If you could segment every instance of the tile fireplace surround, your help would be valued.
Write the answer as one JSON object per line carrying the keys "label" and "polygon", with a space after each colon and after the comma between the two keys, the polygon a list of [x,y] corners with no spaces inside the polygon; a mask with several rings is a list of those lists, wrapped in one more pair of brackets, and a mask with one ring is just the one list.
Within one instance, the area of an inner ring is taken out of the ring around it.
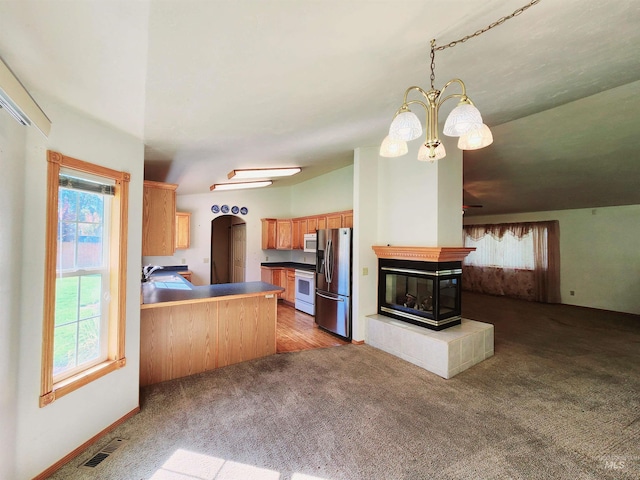
{"label": "tile fireplace surround", "polygon": [[[419,366],[446,379],[450,378],[491,356],[494,354],[494,325],[463,318],[461,324],[438,331],[432,330],[382,315],[367,315],[367,332],[366,343]],[[391,247],[373,246],[378,258],[389,258],[405,260],[437,262],[448,261],[461,261],[472,249],[457,247]]]}

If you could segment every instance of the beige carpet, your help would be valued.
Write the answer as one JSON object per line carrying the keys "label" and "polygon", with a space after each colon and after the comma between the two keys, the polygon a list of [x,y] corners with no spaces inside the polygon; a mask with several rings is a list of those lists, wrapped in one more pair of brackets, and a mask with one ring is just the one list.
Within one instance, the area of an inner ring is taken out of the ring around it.
{"label": "beige carpet", "polygon": [[[465,317],[495,324],[495,356],[447,381],[368,345],[352,345],[277,355],[142,389],[141,396],[142,411],[53,475],[53,479],[226,479],[295,480],[388,479],[640,479],[640,317],[559,305],[546,305],[466,293],[463,298]],[[116,436],[129,442],[92,471],[78,467]]]}

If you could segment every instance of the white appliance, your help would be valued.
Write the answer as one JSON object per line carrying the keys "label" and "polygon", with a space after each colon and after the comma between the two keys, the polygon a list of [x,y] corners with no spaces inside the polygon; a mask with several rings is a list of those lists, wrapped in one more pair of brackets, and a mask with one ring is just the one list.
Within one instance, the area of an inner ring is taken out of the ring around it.
{"label": "white appliance", "polygon": [[315,272],[297,269],[295,271],[295,308],[310,315],[315,315]]}
{"label": "white appliance", "polygon": [[304,252],[308,252],[315,253],[317,249],[317,234],[315,233],[307,233],[309,234],[304,234],[304,238],[303,249]]}

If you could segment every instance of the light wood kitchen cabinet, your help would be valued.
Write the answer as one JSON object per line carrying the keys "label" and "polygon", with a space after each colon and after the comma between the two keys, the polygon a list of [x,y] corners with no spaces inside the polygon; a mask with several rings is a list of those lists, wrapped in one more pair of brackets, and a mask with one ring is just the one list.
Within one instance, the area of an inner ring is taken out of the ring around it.
{"label": "light wood kitchen cabinet", "polygon": [[[283,268],[267,267],[261,267],[261,281],[275,285],[286,289],[286,275]],[[278,294],[278,298],[283,298],[284,292]]]}
{"label": "light wood kitchen cabinet", "polygon": [[350,212],[346,212],[342,214],[342,227],[347,228],[352,228],[353,226],[353,213],[352,211]]}
{"label": "light wood kitchen cabinet", "polygon": [[169,256],[174,254],[175,248],[176,197],[176,190],[178,185],[149,181],[144,181],[143,198],[143,225],[142,256]]}
{"label": "light wood kitchen cabinet", "polygon": [[304,233],[316,233],[318,222],[318,221],[317,217],[312,217],[307,219],[306,232]]}
{"label": "light wood kitchen cabinet", "polygon": [[261,281],[275,285],[284,289],[284,292],[278,294],[278,298],[289,304],[294,305],[295,303],[295,269],[289,268],[267,267],[261,267]]}
{"label": "light wood kitchen cabinet", "polygon": [[335,214],[330,214],[326,216],[326,228],[331,229],[337,228],[341,228],[342,226],[342,216],[339,212]]}
{"label": "light wood kitchen cabinet", "polygon": [[[303,239],[304,232],[302,224],[303,220],[299,219],[292,219],[292,249],[302,249]],[[305,226],[306,224],[306,220],[304,220]]]}
{"label": "light wood kitchen cabinet", "polygon": [[325,216],[318,216],[317,219],[317,230],[327,229],[327,217]]}
{"label": "light wood kitchen cabinet", "polygon": [[182,271],[177,273],[183,277],[184,278],[191,283],[192,283],[192,272],[190,271]]}
{"label": "light wood kitchen cabinet", "polygon": [[286,273],[286,287],[284,295],[284,300],[292,305],[295,305],[295,269],[285,269]]}
{"label": "light wood kitchen cabinet", "polygon": [[261,220],[262,222],[262,250],[275,249],[277,246],[277,219],[272,219],[266,218]]}
{"label": "light wood kitchen cabinet", "polygon": [[286,250],[292,250],[292,220],[286,219],[288,220],[277,220],[276,247],[277,249]]}
{"label": "light wood kitchen cabinet", "polygon": [[176,225],[175,230],[176,234],[175,247],[177,249],[188,249],[190,246],[190,220],[191,214],[183,212],[176,212]]}

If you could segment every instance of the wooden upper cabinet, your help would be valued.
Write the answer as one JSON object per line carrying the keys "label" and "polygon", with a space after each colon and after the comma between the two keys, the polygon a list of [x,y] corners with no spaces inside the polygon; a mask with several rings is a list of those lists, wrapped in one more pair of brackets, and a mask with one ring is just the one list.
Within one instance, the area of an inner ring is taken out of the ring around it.
{"label": "wooden upper cabinet", "polygon": [[301,249],[303,241],[302,240],[304,233],[301,225],[302,221],[299,219],[293,219],[292,222],[292,249]]}
{"label": "wooden upper cabinet", "polygon": [[318,227],[318,218],[316,217],[307,218],[306,233],[315,233]]}
{"label": "wooden upper cabinet", "polygon": [[277,234],[276,232],[277,249],[290,250],[292,249],[292,220],[277,220]]}
{"label": "wooden upper cabinet", "polygon": [[178,249],[188,249],[190,246],[190,220],[191,214],[183,212],[176,212],[176,220],[175,237],[176,235],[175,248]]}
{"label": "wooden upper cabinet", "polygon": [[316,217],[317,221],[317,230],[320,230],[328,228],[327,225],[327,217],[325,216],[318,216],[320,217]]}
{"label": "wooden upper cabinet", "polygon": [[339,212],[335,214],[330,214],[326,216],[326,228],[331,229],[337,228],[341,228],[342,226],[342,216]]}
{"label": "wooden upper cabinet", "polygon": [[178,185],[149,181],[144,181],[143,198],[143,223],[142,256],[169,256],[174,254],[175,248],[176,197],[176,190]]}
{"label": "wooden upper cabinet", "polygon": [[352,211],[350,212],[346,212],[342,213],[342,227],[347,228],[352,228],[353,226],[353,213]]}
{"label": "wooden upper cabinet", "polygon": [[277,220],[265,218],[261,220],[262,222],[262,250],[272,249],[276,249],[277,245]]}

